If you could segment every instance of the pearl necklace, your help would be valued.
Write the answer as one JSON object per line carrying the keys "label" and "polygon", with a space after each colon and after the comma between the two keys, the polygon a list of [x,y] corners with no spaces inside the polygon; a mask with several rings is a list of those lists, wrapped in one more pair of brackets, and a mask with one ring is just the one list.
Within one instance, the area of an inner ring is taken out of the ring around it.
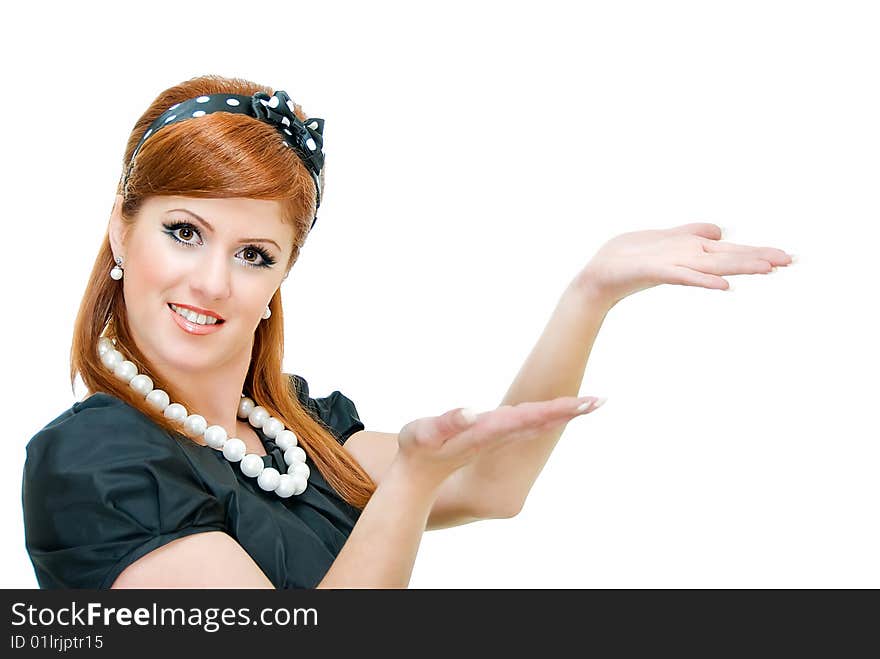
{"label": "pearl necklace", "polygon": [[239,418],[247,418],[251,426],[262,429],[266,436],[273,439],[284,453],[284,460],[288,467],[287,473],[282,474],[273,467],[265,467],[262,456],[252,453],[246,453],[246,444],[240,439],[235,437],[229,438],[225,429],[218,425],[207,426],[206,418],[197,414],[188,414],[186,408],[178,403],[170,403],[168,394],[160,389],[154,389],[152,380],[144,374],[138,374],[136,364],[124,359],[122,353],[115,348],[115,342],[102,336],[98,342],[98,353],[102,362],[117,377],[145,397],[147,403],[163,413],[165,417],[182,424],[187,431],[197,437],[203,436],[207,445],[221,452],[227,460],[233,463],[240,462],[240,469],[247,476],[257,478],[258,485],[265,491],[273,491],[281,498],[299,495],[306,489],[310,470],[305,463],[306,457],[305,451],[298,445],[296,435],[285,427],[280,420],[269,415],[268,411],[243,394],[237,414]]}

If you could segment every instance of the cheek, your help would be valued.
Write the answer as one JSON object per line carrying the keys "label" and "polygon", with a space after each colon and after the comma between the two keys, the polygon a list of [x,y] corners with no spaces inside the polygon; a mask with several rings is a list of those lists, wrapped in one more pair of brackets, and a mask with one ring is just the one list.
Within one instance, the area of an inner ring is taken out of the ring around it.
{"label": "cheek", "polygon": [[174,281],[179,279],[183,269],[183,262],[160,240],[155,241],[144,241],[130,248],[125,261],[138,264],[132,267],[129,278],[129,269],[124,266],[126,275],[124,278],[127,304],[131,307],[139,308],[154,307],[157,300],[164,300],[163,295],[174,286]]}

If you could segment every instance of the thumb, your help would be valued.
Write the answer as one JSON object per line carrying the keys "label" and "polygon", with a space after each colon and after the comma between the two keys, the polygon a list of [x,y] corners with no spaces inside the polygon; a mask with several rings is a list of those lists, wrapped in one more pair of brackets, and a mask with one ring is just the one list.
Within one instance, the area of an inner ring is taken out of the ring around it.
{"label": "thumb", "polygon": [[427,431],[432,439],[441,443],[445,441],[450,437],[460,432],[474,424],[478,417],[477,411],[469,407],[452,409],[441,415],[436,417],[430,418]]}
{"label": "thumb", "polygon": [[433,417],[426,417],[415,420],[405,425],[400,432],[413,437],[418,442],[435,446],[439,446],[452,436],[462,431],[475,423],[478,417],[477,413],[473,408],[454,408],[441,415]]}

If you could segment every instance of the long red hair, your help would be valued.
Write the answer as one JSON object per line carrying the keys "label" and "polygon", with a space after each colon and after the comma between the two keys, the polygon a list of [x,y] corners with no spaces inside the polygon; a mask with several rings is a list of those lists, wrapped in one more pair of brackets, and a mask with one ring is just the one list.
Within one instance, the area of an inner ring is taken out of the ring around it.
{"label": "long red hair", "polygon": [[[134,223],[142,203],[151,195],[173,195],[208,198],[249,198],[280,201],[283,220],[294,227],[294,243],[287,270],[296,262],[316,211],[315,183],[299,157],[283,144],[275,127],[245,115],[217,112],[203,118],[169,124],[142,145],[124,191],[121,178],[117,194],[124,195],[121,212],[124,224]],[[313,418],[299,402],[289,376],[282,372],[284,337],[284,316],[279,288],[270,301],[271,317],[260,322],[255,334],[252,356],[243,390],[292,431],[326,480],[348,503],[362,510],[377,486],[357,462],[342,447],[320,420]],[[99,249],[76,318],[71,349],[70,375],[72,391],[78,374],[90,392],[107,392],[141,411],[179,441],[192,441],[180,426],[149,405],[135,391],[116,378],[98,359],[97,344],[99,337],[117,338],[140,373],[145,373],[176,402],[190,410],[194,408],[171,382],[164,381],[137,347],[130,333],[121,286],[108,275],[114,265],[108,230]],[[272,96],[276,90],[243,79],[206,75],[185,81],[160,93],[135,124],[127,142],[123,164],[123,173],[139,140],[151,123],[170,106],[195,97],[220,93],[250,95],[261,90]],[[309,118],[296,103],[295,115],[304,121]],[[324,193],[324,171],[319,176]]]}

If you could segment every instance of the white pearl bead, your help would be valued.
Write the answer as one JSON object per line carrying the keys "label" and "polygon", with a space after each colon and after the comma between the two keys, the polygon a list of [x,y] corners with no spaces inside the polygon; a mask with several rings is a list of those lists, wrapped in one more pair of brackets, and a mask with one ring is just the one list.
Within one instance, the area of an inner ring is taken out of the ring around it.
{"label": "white pearl bead", "polygon": [[106,351],[100,358],[102,362],[111,372],[117,365],[123,361],[123,355],[119,351],[114,348],[114,349]]}
{"label": "white pearl bead", "polygon": [[251,425],[256,428],[261,428],[263,423],[269,418],[269,413],[263,406],[256,406],[250,413],[248,419]]}
{"label": "white pearl bead", "polygon": [[207,427],[207,421],[203,416],[196,414],[190,414],[184,421],[184,429],[189,433],[196,436],[201,436],[205,431]]}
{"label": "white pearl bead", "polygon": [[294,476],[300,476],[306,479],[308,479],[310,472],[308,465],[303,462],[294,462],[288,467],[287,474]]}
{"label": "white pearl bead", "polygon": [[256,405],[253,400],[247,397],[242,397],[240,402],[238,411],[237,416],[240,418],[247,418]]}
{"label": "white pearl bead", "polygon": [[123,270],[117,266],[114,266],[110,272],[110,277],[117,281],[121,279],[123,275]]}
{"label": "white pearl bead", "polygon": [[100,357],[106,352],[110,350],[114,349],[114,345],[110,339],[106,337],[101,337],[98,342],[98,353]]}
{"label": "white pearl bead", "polygon": [[137,376],[137,368],[135,364],[129,360],[125,360],[116,365],[114,369],[114,375],[119,379],[126,383],[129,383],[133,377]]}
{"label": "white pearl bead", "polygon": [[284,452],[284,457],[285,461],[289,466],[296,462],[300,462],[304,463],[306,459],[305,451],[300,446],[295,446],[288,449]]}
{"label": "white pearl bead", "polygon": [[227,431],[221,426],[217,425],[213,425],[206,428],[204,434],[204,438],[208,446],[218,450],[222,448],[227,439]]}
{"label": "white pearl bead", "polygon": [[291,476],[287,474],[281,474],[279,480],[279,484],[275,489],[276,494],[283,498],[287,498],[293,495],[296,487],[295,479]]}
{"label": "white pearl bead", "polygon": [[164,409],[163,413],[165,417],[173,421],[182,422],[187,416],[187,410],[181,403],[171,403]]}
{"label": "white pearl bead", "polygon": [[271,416],[263,423],[262,427],[263,433],[269,438],[274,439],[278,433],[284,430],[284,425],[280,420]]}
{"label": "white pearl bead", "polygon": [[262,457],[253,453],[249,453],[244,456],[241,461],[241,471],[246,475],[250,477],[255,477],[260,475],[264,468],[264,463]]}
{"label": "white pearl bead", "polygon": [[280,483],[280,474],[274,467],[265,467],[258,477],[258,485],[264,490],[271,491],[276,489]]}
{"label": "white pearl bead", "polygon": [[280,447],[282,451],[285,451],[293,446],[297,446],[297,439],[294,433],[288,429],[284,429],[277,434],[274,439],[275,443]]}
{"label": "white pearl bead", "polygon": [[153,381],[146,374],[139,374],[134,376],[129,383],[130,387],[143,396],[145,396],[151,392],[153,388]]}
{"label": "white pearl bead", "polygon": [[252,399],[242,396],[239,404],[238,418],[247,418],[253,427],[259,428],[284,451],[284,460],[288,464],[287,473],[282,474],[272,467],[265,467],[263,456],[247,453],[247,447],[241,438],[227,438],[227,431],[220,425],[207,426],[206,418],[197,414],[189,414],[182,404],[170,402],[167,392],[155,388],[152,379],[143,374],[138,374],[136,365],[124,357],[109,337],[99,337],[97,349],[100,360],[115,376],[129,384],[135,391],[144,396],[148,405],[162,412],[166,418],[183,424],[185,432],[192,436],[204,436],[207,445],[222,452],[225,459],[231,462],[242,461],[240,467],[245,476],[256,477],[259,485],[264,491],[274,491],[281,499],[300,494],[307,488],[310,471],[306,463],[306,453],[297,443],[296,434],[285,428],[281,420],[270,415],[267,409],[256,405]]}
{"label": "white pearl bead", "polygon": [[296,487],[294,491],[294,495],[298,495],[302,493],[306,489],[307,485],[307,481],[303,477],[298,475],[295,475],[291,477],[294,479],[294,483]]}
{"label": "white pearl bead", "polygon": [[228,460],[232,462],[236,462],[242,459],[246,452],[246,445],[240,438],[230,438],[224,443],[222,451],[224,456]]}
{"label": "white pearl bead", "polygon": [[153,389],[146,397],[146,401],[158,410],[163,412],[170,403],[169,395],[164,390],[158,389]]}

